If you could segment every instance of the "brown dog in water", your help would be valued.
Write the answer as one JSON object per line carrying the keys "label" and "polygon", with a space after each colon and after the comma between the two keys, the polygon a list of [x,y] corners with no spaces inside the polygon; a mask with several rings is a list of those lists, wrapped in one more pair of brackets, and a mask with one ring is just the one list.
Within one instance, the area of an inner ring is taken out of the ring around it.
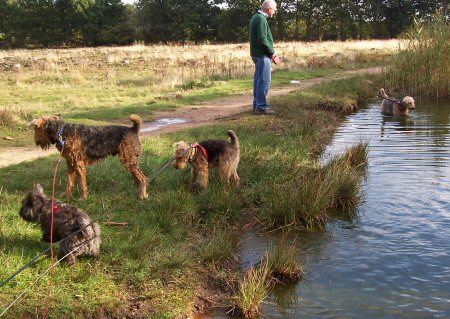
{"label": "brown dog in water", "polygon": [[415,102],[413,98],[409,96],[405,96],[402,100],[398,100],[388,97],[383,88],[381,88],[379,92],[383,99],[381,107],[381,113],[386,115],[401,116],[409,115],[413,111],[415,110]]}

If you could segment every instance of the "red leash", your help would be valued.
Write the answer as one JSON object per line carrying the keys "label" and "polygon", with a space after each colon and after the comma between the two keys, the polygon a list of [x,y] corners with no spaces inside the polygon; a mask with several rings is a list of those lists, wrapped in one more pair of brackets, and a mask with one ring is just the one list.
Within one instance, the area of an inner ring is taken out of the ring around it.
{"label": "red leash", "polygon": [[43,315],[43,319],[46,319],[48,312],[49,302],[51,298],[51,294],[52,290],[54,274],[54,268],[55,260],[54,262],[53,241],[54,218],[54,216],[55,210],[59,211],[59,207],[55,206],[54,203],[54,196],[55,192],[56,178],[58,167],[61,161],[61,159],[59,159],[57,163],[55,168],[53,180],[52,199],[51,225],[50,232],[50,239],[51,261],[52,265],[51,271],[51,275],[48,292],[46,299],[45,307]]}

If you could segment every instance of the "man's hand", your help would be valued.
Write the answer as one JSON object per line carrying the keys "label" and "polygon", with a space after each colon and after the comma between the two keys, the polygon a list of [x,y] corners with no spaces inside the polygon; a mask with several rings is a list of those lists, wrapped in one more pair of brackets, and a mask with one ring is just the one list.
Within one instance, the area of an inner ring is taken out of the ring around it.
{"label": "man's hand", "polygon": [[278,64],[281,63],[281,59],[277,56],[279,55],[274,54],[272,57],[272,61],[274,64]]}

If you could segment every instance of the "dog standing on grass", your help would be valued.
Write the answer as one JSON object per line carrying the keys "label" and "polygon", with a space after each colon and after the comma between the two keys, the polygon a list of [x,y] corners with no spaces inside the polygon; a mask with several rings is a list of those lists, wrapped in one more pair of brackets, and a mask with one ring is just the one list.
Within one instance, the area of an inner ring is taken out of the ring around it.
{"label": "dog standing on grass", "polygon": [[196,180],[199,176],[200,191],[206,190],[209,178],[209,169],[213,167],[218,167],[221,180],[224,185],[228,187],[231,176],[238,187],[240,179],[237,173],[237,169],[240,158],[240,148],[238,139],[235,133],[231,129],[227,133],[231,139],[231,143],[224,140],[208,140],[193,144],[189,144],[183,141],[177,142],[176,147],[174,165],[175,169],[184,169],[188,162],[192,168],[192,174],[190,182],[190,189],[194,190]]}
{"label": "dog standing on grass", "polygon": [[409,115],[411,112],[415,110],[415,102],[413,98],[409,96],[405,96],[402,100],[398,100],[388,97],[383,88],[381,88],[379,92],[381,97],[383,98],[381,109],[381,112],[386,115],[401,116],[405,115]]}
{"label": "dog standing on grass", "polygon": [[[69,264],[75,264],[77,256],[88,256],[97,257],[100,253],[100,229],[98,223],[92,221],[88,215],[83,211],[72,205],[64,204],[59,201],[54,201],[53,210],[53,243],[63,240],[60,244],[60,258],[67,256],[64,260]],[[52,219],[52,199],[46,196],[41,185],[37,184],[34,190],[29,192],[22,202],[22,206],[20,210],[20,215],[25,221],[34,222],[40,224],[44,241],[50,242],[51,227]]]}
{"label": "dog standing on grass", "polygon": [[33,126],[35,131],[34,139],[36,144],[46,151],[53,143],[66,160],[68,169],[68,181],[66,195],[70,197],[78,176],[80,179],[79,181],[81,196],[84,200],[88,195],[87,177],[87,167],[110,155],[118,155],[123,166],[133,175],[135,183],[139,184],[140,188],[139,199],[148,199],[147,188],[148,179],[141,170],[139,166],[142,150],[141,141],[139,136],[139,132],[142,125],[142,119],[137,115],[131,113],[130,120],[135,124],[131,127],[117,125],[97,126],[91,126],[80,124],[72,124],[66,123],[57,116],[45,116],[33,120],[28,124]]}

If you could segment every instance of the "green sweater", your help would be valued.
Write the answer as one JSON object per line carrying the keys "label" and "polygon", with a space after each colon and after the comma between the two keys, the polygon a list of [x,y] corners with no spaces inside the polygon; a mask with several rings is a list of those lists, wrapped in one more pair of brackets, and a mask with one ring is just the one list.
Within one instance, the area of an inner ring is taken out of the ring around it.
{"label": "green sweater", "polygon": [[252,18],[250,22],[250,55],[253,57],[262,57],[266,56],[271,57],[274,53],[274,46],[272,34],[269,27],[267,19],[262,13],[258,12]]}

